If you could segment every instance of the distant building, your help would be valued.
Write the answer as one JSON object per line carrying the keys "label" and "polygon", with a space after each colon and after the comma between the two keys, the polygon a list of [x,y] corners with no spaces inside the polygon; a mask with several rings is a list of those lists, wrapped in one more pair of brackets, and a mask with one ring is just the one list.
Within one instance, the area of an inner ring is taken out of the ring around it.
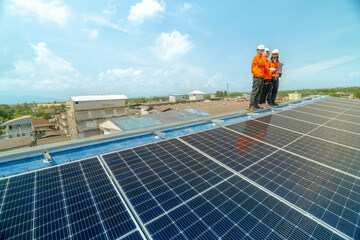
{"label": "distant building", "polygon": [[169,102],[181,102],[186,101],[186,95],[184,94],[171,94],[173,95],[169,95]]}
{"label": "distant building", "polygon": [[34,135],[36,139],[37,139],[45,135],[46,132],[51,131],[55,129],[55,123],[51,123],[49,120],[43,119],[33,119],[32,122],[34,130]]}
{"label": "distant building", "polygon": [[109,118],[117,117],[122,116],[126,114],[125,101],[128,98],[124,95],[104,95],[102,96],[86,96],[70,97],[70,108],[67,115],[69,127],[69,131],[71,139],[76,139],[89,137],[101,134],[102,133],[98,124]]}
{"label": "distant building", "polygon": [[56,129],[61,130],[67,136],[69,136],[70,135],[69,128],[67,112],[68,111],[64,110],[62,112],[55,114],[54,118],[55,120],[55,125]]}
{"label": "distant building", "polygon": [[24,136],[30,136],[33,134],[34,130],[32,123],[32,121],[31,116],[23,116],[18,118],[10,120],[6,122],[1,126],[6,127],[6,138],[14,138]]}
{"label": "distant building", "polygon": [[189,100],[204,100],[204,93],[196,90],[194,91],[193,91],[188,94],[189,96]]}
{"label": "distant building", "polygon": [[296,93],[289,93],[289,101],[294,100],[300,100],[302,98],[300,93],[294,92]]}
{"label": "distant building", "polygon": [[198,119],[207,116],[211,115],[205,111],[195,108],[191,108],[189,109],[171,110],[164,112],[159,112],[151,114],[146,115],[132,116],[127,116],[119,118],[115,118],[106,120],[104,122],[100,123],[99,128],[103,131],[105,135],[117,132],[136,130],[137,129],[153,127],[168,123],[172,123],[185,121],[194,119]]}

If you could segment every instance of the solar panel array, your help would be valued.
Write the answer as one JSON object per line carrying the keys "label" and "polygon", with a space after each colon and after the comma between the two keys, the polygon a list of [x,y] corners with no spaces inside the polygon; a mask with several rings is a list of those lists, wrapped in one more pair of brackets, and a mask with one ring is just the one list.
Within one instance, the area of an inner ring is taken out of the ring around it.
{"label": "solar panel array", "polygon": [[329,98],[295,108],[250,120],[116,152],[104,154],[97,158],[93,158],[0,180],[0,239],[207,239],[360,239],[360,121],[353,121],[360,118],[360,103],[356,101]]}

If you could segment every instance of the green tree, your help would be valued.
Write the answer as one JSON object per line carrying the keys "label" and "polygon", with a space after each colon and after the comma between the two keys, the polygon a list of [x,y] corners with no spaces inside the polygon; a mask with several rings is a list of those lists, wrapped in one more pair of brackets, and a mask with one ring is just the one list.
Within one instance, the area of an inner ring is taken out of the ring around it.
{"label": "green tree", "polygon": [[224,97],[224,93],[221,91],[216,91],[215,96],[218,97]]}
{"label": "green tree", "polygon": [[227,97],[228,95],[227,91],[224,91],[223,95]]}

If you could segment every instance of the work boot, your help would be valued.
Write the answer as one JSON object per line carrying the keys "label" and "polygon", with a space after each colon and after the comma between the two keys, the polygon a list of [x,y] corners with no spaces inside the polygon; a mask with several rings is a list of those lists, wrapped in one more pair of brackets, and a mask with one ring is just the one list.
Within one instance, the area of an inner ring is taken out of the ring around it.
{"label": "work boot", "polygon": [[268,105],[270,108],[274,106],[274,104],[272,103],[268,103]]}
{"label": "work boot", "polygon": [[273,106],[280,106],[276,103],[273,103]]}
{"label": "work boot", "polygon": [[259,109],[263,109],[264,108],[259,105],[255,105],[255,108]]}

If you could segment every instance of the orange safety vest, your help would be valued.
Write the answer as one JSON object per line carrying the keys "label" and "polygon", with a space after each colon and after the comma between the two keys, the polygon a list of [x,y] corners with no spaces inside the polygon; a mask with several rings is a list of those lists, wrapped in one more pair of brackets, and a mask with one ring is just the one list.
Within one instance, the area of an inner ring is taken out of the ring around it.
{"label": "orange safety vest", "polygon": [[254,58],[251,65],[251,71],[253,76],[258,77],[264,77],[265,69],[265,62],[261,53],[258,53]]}
{"label": "orange safety vest", "polygon": [[[279,66],[280,62],[281,61],[276,61],[278,62],[272,62],[270,66],[272,67],[270,68],[275,68],[275,69]],[[272,70],[271,75],[274,76],[278,77],[279,75],[279,73],[275,71],[273,71]],[[282,72],[282,68],[281,71],[279,72]]]}
{"label": "orange safety vest", "polygon": [[271,73],[270,68],[271,64],[268,59],[264,57],[265,59],[265,68],[264,79],[267,80],[271,80],[272,76],[272,71]]}

